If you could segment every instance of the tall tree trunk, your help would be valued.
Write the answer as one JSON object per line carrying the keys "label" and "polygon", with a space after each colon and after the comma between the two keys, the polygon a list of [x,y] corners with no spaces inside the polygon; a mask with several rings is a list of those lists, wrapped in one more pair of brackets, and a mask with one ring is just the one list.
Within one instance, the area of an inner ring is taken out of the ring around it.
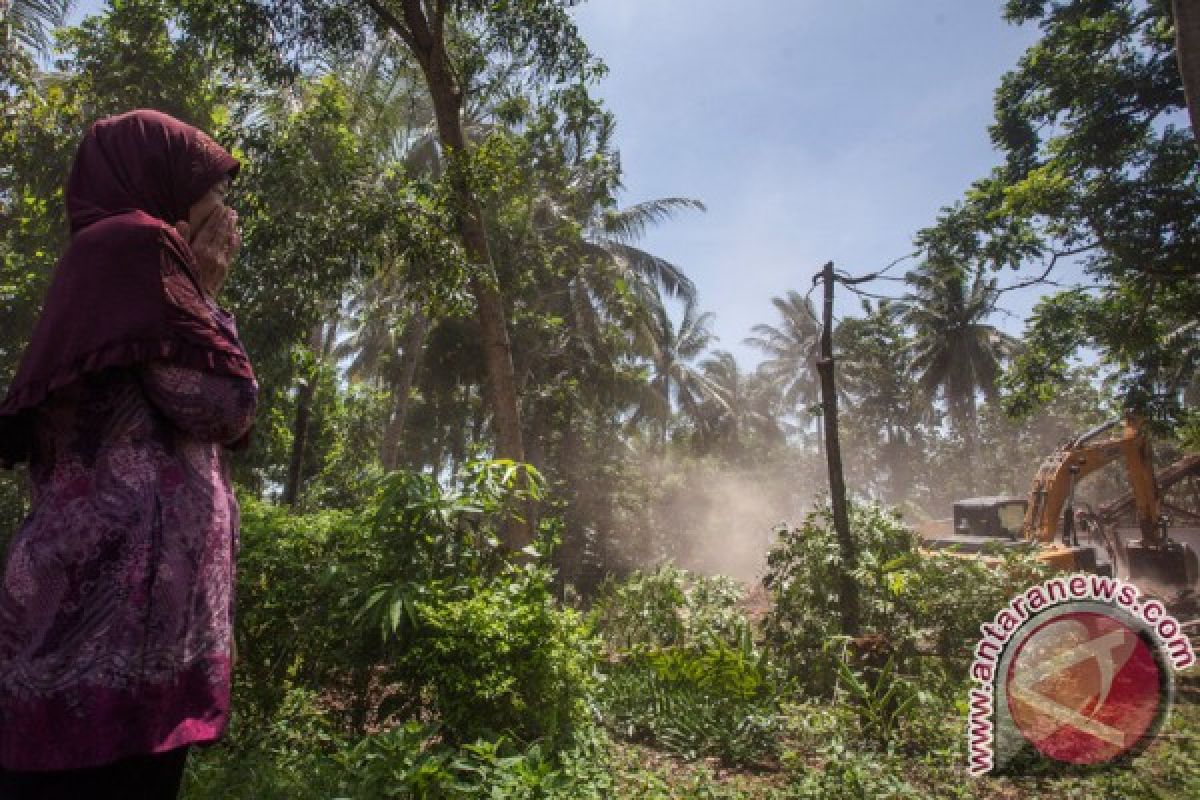
{"label": "tall tree trunk", "polygon": [[[490,404],[495,420],[497,457],[524,461],[520,417],[510,343],[501,293],[483,222],[482,209],[461,168],[454,168],[450,178],[456,200],[458,232],[473,269],[469,282],[475,301],[484,354]],[[467,151],[461,116],[463,97],[452,71],[445,42],[445,18],[447,0],[433,2],[432,16],[427,16],[421,0],[402,0],[400,19],[377,0],[368,0],[368,4],[384,24],[402,38],[420,65],[430,93],[441,144],[453,157],[461,158]],[[530,526],[516,523],[505,526],[502,537],[508,549],[517,550],[531,542],[532,532]]]}
{"label": "tall tree trunk", "polygon": [[670,374],[668,370],[663,376],[663,397],[664,409],[660,429],[660,451],[665,457],[667,438],[667,431],[671,414],[670,391]]}
{"label": "tall tree trunk", "polygon": [[562,438],[557,451],[558,472],[565,483],[565,490],[572,499],[566,514],[567,528],[563,533],[562,542],[557,554],[560,595],[568,582],[578,588],[582,575],[582,567],[587,547],[584,507],[583,486],[584,482],[579,474],[583,443],[580,430],[576,426],[576,409],[574,403],[567,399],[562,430]]}
{"label": "tall tree trunk", "polygon": [[976,473],[976,468],[978,452],[979,426],[977,404],[973,387],[965,399],[965,412],[963,422],[963,434],[966,459],[966,485],[968,493],[973,496],[977,492]]}
{"label": "tall tree trunk", "polygon": [[[826,460],[826,455],[824,418],[823,413],[816,421],[815,441],[817,450],[818,459],[823,461]],[[819,359],[818,361],[818,374],[819,372]]]}
{"label": "tall tree trunk", "polygon": [[332,351],[338,323],[337,311],[328,325],[323,321],[316,324],[311,331],[309,344],[314,356],[314,365],[311,373],[298,388],[296,412],[293,425],[293,439],[283,497],[283,504],[294,507],[297,503],[303,476],[303,464],[306,452],[316,389],[322,365]]}
{"label": "tall tree trunk", "polygon": [[465,385],[461,389],[463,417],[471,419],[471,425],[461,424],[454,427],[448,442],[450,461],[450,476],[456,475],[466,459],[467,444],[470,437],[469,431],[478,431],[478,418],[482,416],[482,411],[476,413],[472,399],[472,389],[470,385]]}
{"label": "tall tree trunk", "polygon": [[485,410],[481,407],[477,413],[473,413],[471,417],[471,440],[476,442],[482,440],[485,418]]}
{"label": "tall tree trunk", "polygon": [[382,445],[381,460],[385,470],[393,470],[398,467],[400,442],[403,433],[411,390],[423,351],[423,343],[429,327],[429,319],[424,309],[418,305],[414,310],[413,315],[407,323],[402,343],[402,351],[399,380],[393,390],[393,412],[385,431]]}
{"label": "tall tree trunk", "polygon": [[817,365],[820,378],[828,471],[833,515],[841,559],[839,574],[839,601],[843,635],[857,636],[860,622],[858,588],[852,575],[857,563],[857,548],[850,531],[837,419],[837,401],[832,343],[832,321],[835,278],[832,261],[825,265],[822,277],[824,284],[824,300],[823,329],[820,343],[821,357]]}
{"label": "tall tree trunk", "polygon": [[1194,137],[1200,137],[1200,0],[1172,0],[1172,13],[1175,25],[1177,58]]}

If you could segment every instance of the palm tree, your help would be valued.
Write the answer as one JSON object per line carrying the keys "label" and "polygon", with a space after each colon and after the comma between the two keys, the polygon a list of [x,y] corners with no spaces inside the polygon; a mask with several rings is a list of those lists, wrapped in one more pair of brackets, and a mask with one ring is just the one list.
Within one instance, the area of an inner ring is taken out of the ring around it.
{"label": "palm tree", "polygon": [[943,396],[952,427],[963,437],[968,487],[973,487],[978,428],[977,397],[981,392],[989,401],[995,398],[1001,363],[1014,349],[1014,340],[986,322],[995,310],[995,281],[987,279],[978,269],[969,279],[962,268],[934,263],[929,263],[905,276],[912,289],[902,303],[902,318],[913,330],[912,350],[910,364],[916,375],[918,388],[929,400]]}
{"label": "palm tree", "polygon": [[410,396],[431,322],[419,297],[396,279],[398,270],[388,269],[364,282],[349,298],[346,317],[342,327],[343,339],[334,352],[350,381],[362,381],[387,390],[392,398],[390,412],[380,444],[380,459],[385,470],[398,467],[400,441],[405,427]]}
{"label": "palm tree", "polygon": [[697,435],[704,453],[714,444],[721,443],[728,454],[736,458],[746,453],[748,445],[753,444],[760,453],[786,442],[789,426],[784,420],[786,416],[778,383],[759,370],[748,373],[743,371],[732,354],[724,350],[717,350],[699,365],[709,382],[710,393],[702,401],[697,422]]}
{"label": "palm tree", "polygon": [[[547,388],[573,378],[594,389],[585,405],[597,409],[596,400],[611,407],[637,405],[636,419],[669,417],[670,398],[680,398],[673,378],[657,380],[657,386],[637,383],[629,361],[643,358],[654,362],[665,337],[676,333],[663,305],[667,297],[695,304],[696,288],[680,266],[637,246],[647,230],[683,211],[705,209],[701,202],[688,198],[668,197],[618,209],[613,196],[620,190],[619,159],[612,145],[613,119],[611,114],[596,108],[585,114],[554,118],[550,125],[532,126],[538,159],[528,213],[531,222],[517,246],[496,249],[510,258],[528,258],[531,252],[553,253],[559,269],[550,269],[527,299],[531,315],[561,319],[564,325],[550,334],[514,329],[521,346],[513,348],[518,380]],[[549,410],[535,391],[527,400],[540,406],[532,416],[539,420],[550,419]],[[535,443],[545,431],[531,430],[529,439]]]}
{"label": "palm tree", "polygon": [[695,302],[685,302],[683,315],[677,328],[661,301],[651,307],[644,326],[635,333],[635,344],[639,352],[648,354],[652,371],[650,383],[631,424],[636,424],[643,416],[658,419],[660,431],[660,448],[665,449],[668,425],[674,404],[693,417],[699,416],[701,402],[706,398],[719,398],[715,384],[694,362],[715,338],[709,328],[714,317],[712,312],[697,313]]}
{"label": "palm tree", "polygon": [[762,377],[777,387],[786,406],[805,413],[819,402],[819,384],[816,367],[820,356],[820,343],[821,327],[810,299],[791,289],[784,297],[773,297],[771,301],[780,315],[779,326],[761,323],[751,329],[757,335],[745,338],[745,343],[763,351],[766,357],[757,368]]}
{"label": "palm tree", "polygon": [[0,52],[11,53],[18,44],[33,55],[44,55],[50,50],[50,31],[64,24],[67,15],[74,4],[74,0],[0,0],[0,16],[3,20],[4,40]]}
{"label": "palm tree", "polygon": [[884,300],[875,305],[864,298],[861,317],[846,317],[838,324],[834,337],[838,352],[838,384],[846,399],[845,429],[851,448],[857,451],[857,461],[866,470],[860,484],[885,494],[890,502],[901,502],[910,488],[914,452],[918,449],[921,436],[920,423],[927,415],[921,413],[921,396],[909,362],[912,348],[903,324],[901,308],[892,301]]}
{"label": "palm tree", "polygon": [[[351,119],[358,140],[368,147],[377,166],[376,181],[381,195],[395,190],[388,185],[391,169],[401,165],[406,175],[437,177],[443,168],[433,111],[418,72],[393,38],[381,37],[348,63],[327,63],[326,70],[346,83],[351,103]],[[362,380],[389,390],[393,402],[380,446],[380,458],[385,469],[394,469],[399,463],[399,446],[407,418],[409,400],[431,323],[420,296],[399,278],[402,256],[370,278],[359,283],[346,303],[351,314],[344,325],[346,335],[335,353],[351,380]],[[479,125],[471,119],[464,124],[469,137],[475,137]]]}
{"label": "palm tree", "polygon": [[976,271],[969,281],[961,268],[928,265],[907,274],[906,279],[912,288],[902,303],[902,320],[913,329],[911,366],[918,378],[918,384],[928,397],[942,396],[952,422],[961,433],[976,423],[977,395],[981,392],[988,400],[994,397],[1002,359],[1012,351],[1013,339],[985,322],[995,311],[995,282]]}
{"label": "palm tree", "polygon": [[707,209],[700,200],[682,197],[669,197],[646,201],[620,210],[611,198],[620,191],[618,157],[612,145],[614,125],[611,113],[597,113],[584,133],[577,124],[563,126],[558,132],[568,173],[564,187],[543,187],[535,200],[536,216],[547,229],[570,224],[581,229],[582,265],[571,278],[572,291],[581,298],[589,298],[596,316],[624,317],[623,312],[612,313],[612,304],[629,291],[649,309],[656,302],[651,295],[660,294],[692,303],[696,300],[696,287],[680,267],[637,246],[649,228],[668,220],[681,211]]}
{"label": "palm tree", "polygon": [[618,267],[622,277],[642,285],[653,285],[671,297],[677,297],[689,302],[695,302],[696,292],[694,284],[681,268],[670,262],[636,247],[634,243],[643,237],[647,228],[665,221],[681,210],[707,210],[700,200],[681,197],[668,197],[644,202],[622,209],[611,209],[598,212],[590,219],[584,235],[590,253],[594,256],[605,257]]}
{"label": "palm tree", "polygon": [[696,418],[697,432],[706,453],[714,443],[723,443],[729,453],[735,456],[740,452],[743,442],[743,429],[747,423],[748,402],[746,378],[732,354],[724,350],[716,350],[701,363],[700,367],[704,375],[710,382],[711,392],[703,398]]}
{"label": "palm tree", "polygon": [[[665,296],[691,303],[696,301],[696,290],[692,281],[679,266],[637,247],[635,243],[649,226],[669,218],[680,209],[705,209],[699,201],[686,198],[663,198],[618,210],[594,211],[589,215],[580,240],[581,256],[562,280],[552,282],[541,296],[545,309],[559,312],[571,323],[569,333],[575,346],[590,358],[608,362],[611,367],[619,357],[606,342],[604,327],[608,322],[632,330],[647,329],[641,340],[654,339],[656,329],[661,329],[661,309]],[[519,356],[524,363],[548,349],[550,343],[542,342],[523,349]],[[552,207],[559,213],[563,208],[544,195],[539,199],[544,211]],[[525,369],[517,372],[523,377]]]}

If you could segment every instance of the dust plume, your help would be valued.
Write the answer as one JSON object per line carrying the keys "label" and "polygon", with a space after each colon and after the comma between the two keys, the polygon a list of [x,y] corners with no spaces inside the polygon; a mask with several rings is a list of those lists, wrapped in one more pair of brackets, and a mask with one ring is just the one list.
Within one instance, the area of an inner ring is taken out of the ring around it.
{"label": "dust plume", "polygon": [[645,514],[648,530],[635,567],[648,568],[668,560],[681,568],[706,574],[730,576],[752,586],[760,580],[765,568],[765,557],[774,540],[774,528],[781,523],[798,525],[825,482],[795,464],[773,463],[741,467],[712,461],[672,461],[650,460],[640,465],[644,475],[656,488]]}

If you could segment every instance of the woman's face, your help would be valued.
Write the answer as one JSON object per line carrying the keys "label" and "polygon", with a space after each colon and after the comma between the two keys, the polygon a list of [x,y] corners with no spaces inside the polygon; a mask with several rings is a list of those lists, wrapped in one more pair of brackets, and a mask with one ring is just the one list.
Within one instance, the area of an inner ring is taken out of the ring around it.
{"label": "woman's face", "polygon": [[229,177],[225,176],[212,187],[197,201],[190,207],[188,221],[191,241],[193,240],[215,213],[225,208],[225,200],[229,190],[231,182]]}

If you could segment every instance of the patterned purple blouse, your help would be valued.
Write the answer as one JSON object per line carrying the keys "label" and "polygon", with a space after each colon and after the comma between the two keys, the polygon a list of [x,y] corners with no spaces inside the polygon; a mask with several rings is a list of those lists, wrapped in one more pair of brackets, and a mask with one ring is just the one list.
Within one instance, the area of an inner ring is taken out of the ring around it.
{"label": "patterned purple blouse", "polygon": [[234,564],[238,543],[238,509],[230,484],[222,447],[244,436],[252,421],[258,392],[255,382],[154,363],[133,369],[112,369],[90,375],[48,397],[35,416],[35,453],[31,463],[33,510],[11,541],[0,591],[0,767],[17,770],[50,770],[101,765],[124,757],[217,740],[226,728],[230,702]]}

